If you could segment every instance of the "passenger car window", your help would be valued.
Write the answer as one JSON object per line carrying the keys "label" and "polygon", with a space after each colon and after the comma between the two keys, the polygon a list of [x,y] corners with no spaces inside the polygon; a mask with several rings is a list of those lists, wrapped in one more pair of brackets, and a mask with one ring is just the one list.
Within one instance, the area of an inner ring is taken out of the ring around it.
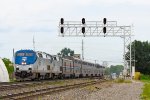
{"label": "passenger car window", "polygon": [[50,70],[50,65],[47,65],[47,70]]}

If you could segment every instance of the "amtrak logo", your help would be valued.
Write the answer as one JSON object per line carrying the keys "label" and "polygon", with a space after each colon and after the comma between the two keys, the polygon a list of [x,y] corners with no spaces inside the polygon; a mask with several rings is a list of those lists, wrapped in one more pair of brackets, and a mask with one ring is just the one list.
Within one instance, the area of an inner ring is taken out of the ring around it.
{"label": "amtrak logo", "polygon": [[25,62],[27,59],[27,57],[23,57],[22,60],[23,61]]}

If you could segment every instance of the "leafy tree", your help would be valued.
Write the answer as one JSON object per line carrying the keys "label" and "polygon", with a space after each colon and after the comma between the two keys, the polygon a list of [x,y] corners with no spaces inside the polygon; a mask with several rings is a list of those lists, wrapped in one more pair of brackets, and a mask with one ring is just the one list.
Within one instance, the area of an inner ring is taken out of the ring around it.
{"label": "leafy tree", "polygon": [[[140,72],[144,74],[150,74],[150,43],[147,41],[142,42],[140,41],[135,40],[131,45],[132,45],[131,52],[133,55],[135,51],[135,60],[136,60],[135,65],[135,70]],[[130,47],[131,46],[128,46],[128,50]],[[127,52],[128,55],[130,52]],[[133,58],[134,56],[132,56],[132,60]],[[126,59],[130,60],[127,58],[126,58]]]}
{"label": "leafy tree", "polygon": [[111,69],[107,67],[105,70],[105,74],[108,75],[110,75],[111,74],[110,70]]}
{"label": "leafy tree", "polygon": [[12,74],[14,72],[14,68],[12,63],[9,59],[5,58],[2,59],[7,69],[9,74]]}
{"label": "leafy tree", "polygon": [[122,65],[117,65],[115,66],[111,65],[110,69],[110,73],[116,73],[117,75],[121,74],[119,73],[122,72],[124,68]]}
{"label": "leafy tree", "polygon": [[116,66],[112,65],[111,64],[110,68],[106,68],[105,73],[106,75],[110,75],[112,73],[116,73],[117,75],[121,74],[119,73],[122,72],[124,68],[123,67],[122,65],[114,65]]}
{"label": "leafy tree", "polygon": [[63,56],[61,57],[69,56],[73,56],[74,55],[74,51],[69,48],[65,48],[61,50],[60,53],[57,54]]}

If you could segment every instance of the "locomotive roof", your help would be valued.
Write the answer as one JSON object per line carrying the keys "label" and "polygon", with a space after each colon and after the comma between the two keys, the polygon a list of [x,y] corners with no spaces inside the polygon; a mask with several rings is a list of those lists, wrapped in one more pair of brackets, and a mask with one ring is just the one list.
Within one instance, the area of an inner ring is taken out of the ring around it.
{"label": "locomotive roof", "polygon": [[26,51],[31,51],[36,52],[34,50],[28,49],[22,49],[15,52]]}
{"label": "locomotive roof", "polygon": [[104,68],[105,67],[97,63],[96,64],[91,62],[82,60],[78,58],[70,56],[66,56],[64,57],[63,58],[63,59],[74,60],[81,61],[87,63],[96,65],[97,68],[100,67]]}

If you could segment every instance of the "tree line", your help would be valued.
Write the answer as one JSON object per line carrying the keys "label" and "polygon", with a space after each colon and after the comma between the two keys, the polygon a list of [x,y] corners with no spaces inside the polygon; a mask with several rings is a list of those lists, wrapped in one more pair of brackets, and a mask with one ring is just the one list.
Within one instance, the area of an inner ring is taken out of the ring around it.
{"label": "tree line", "polygon": [[[132,57],[132,59],[134,59],[134,55],[135,55],[135,70],[144,74],[150,74],[150,42],[146,41],[142,41],[134,40],[131,45],[132,49],[131,47]],[[128,46],[128,49],[130,49],[130,46]],[[127,52],[128,55],[130,52]],[[132,66],[133,64],[134,62],[132,62]]]}
{"label": "tree line", "polygon": [[123,65],[111,65],[109,69],[109,67],[106,68],[105,73],[107,75],[111,75],[109,74],[116,73],[118,75],[120,75],[120,72],[123,72],[123,68],[124,69]]}

